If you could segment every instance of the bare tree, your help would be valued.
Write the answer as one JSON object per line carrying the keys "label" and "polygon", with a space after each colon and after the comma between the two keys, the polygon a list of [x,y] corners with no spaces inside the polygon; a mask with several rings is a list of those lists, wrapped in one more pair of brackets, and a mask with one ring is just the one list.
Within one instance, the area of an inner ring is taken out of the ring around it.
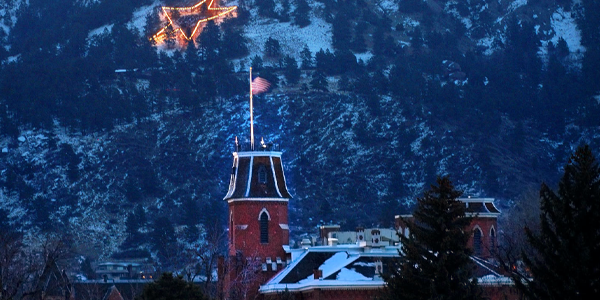
{"label": "bare tree", "polygon": [[58,268],[59,261],[68,257],[69,252],[66,241],[63,237],[56,235],[43,235],[38,239],[32,239],[25,241],[23,235],[17,232],[11,231],[0,232],[0,288],[0,300],[19,298],[40,298],[42,293],[47,290],[54,288],[59,288],[69,294],[72,293],[71,286],[68,282],[65,271]]}
{"label": "bare tree", "polygon": [[522,266],[521,257],[522,253],[532,254],[533,250],[527,241],[526,234],[524,228],[528,228],[534,232],[539,232],[540,229],[538,220],[540,212],[539,196],[539,192],[535,187],[531,187],[519,196],[516,202],[509,211],[503,213],[499,219],[499,227],[502,231],[499,231],[498,240],[499,243],[497,257],[503,267],[512,272],[519,272],[524,276],[528,276]]}
{"label": "bare tree", "polygon": [[23,238],[21,234],[13,231],[1,231],[0,236],[0,300],[11,299],[16,298],[17,295],[22,294],[24,289],[30,286],[38,269],[36,265],[32,264],[30,255],[25,252],[25,248],[23,244]]}
{"label": "bare tree", "polygon": [[230,264],[225,276],[229,276],[231,280],[226,288],[230,294],[229,299],[240,299],[247,300],[250,295],[250,291],[255,289],[257,290],[260,283],[261,277],[262,262],[257,254],[249,256],[244,256],[240,253],[233,258],[229,258]]}

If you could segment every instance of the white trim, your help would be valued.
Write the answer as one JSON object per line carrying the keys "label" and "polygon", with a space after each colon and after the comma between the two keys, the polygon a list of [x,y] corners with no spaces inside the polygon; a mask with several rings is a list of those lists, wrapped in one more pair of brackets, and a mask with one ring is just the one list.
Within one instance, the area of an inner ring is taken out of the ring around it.
{"label": "white trim", "polygon": [[482,203],[493,203],[495,200],[495,198],[458,198],[456,199],[462,202],[469,203],[477,202]]}
{"label": "white trim", "polygon": [[491,225],[489,232],[489,235],[487,235],[491,237],[492,235],[492,229],[494,233],[494,235],[492,236],[496,237],[496,228],[495,230],[494,225]]}
{"label": "white trim", "polygon": [[244,224],[245,225],[236,225],[236,229],[240,230],[244,230],[248,228],[248,225]]}
{"label": "white trim", "polygon": [[233,178],[230,178],[231,181],[233,181],[233,186],[230,181],[229,188],[229,190],[227,194],[224,198],[225,199],[232,197],[232,196],[235,191],[236,185],[237,185],[237,181],[239,166],[239,160],[237,156],[238,155],[234,155],[234,159],[233,166],[231,167],[235,167],[235,174]]}
{"label": "white trim", "polygon": [[263,213],[263,212],[267,214],[268,219],[270,222],[271,218],[270,215],[267,209],[265,208],[264,208],[259,212],[258,216],[258,220],[261,221],[261,217]]}
{"label": "white trim", "polygon": [[484,237],[484,233],[480,226],[477,224],[473,227],[473,231],[472,235],[473,237],[476,229],[479,230],[479,231],[481,234],[482,239]]}
{"label": "white trim", "polygon": [[245,157],[264,156],[275,156],[280,157],[282,153],[283,152],[277,151],[248,151],[244,152],[235,152],[234,155],[236,155],[240,157]]}
{"label": "white trim", "polygon": [[227,200],[228,203],[245,201],[249,201],[266,202],[288,202],[289,200],[289,198],[238,198],[234,199],[231,199]]}
{"label": "white trim", "polygon": [[249,171],[247,185],[246,193],[244,195],[245,197],[249,197],[249,195],[251,184],[253,169],[253,156],[251,156],[250,161],[249,167]]}
{"label": "white trim", "polygon": [[281,229],[285,230],[289,230],[289,228],[288,224],[282,224],[280,223],[279,225]]}
{"label": "white trim", "polygon": [[501,214],[499,213],[490,213],[492,212],[486,213],[480,213],[470,212],[466,212],[466,216],[469,217],[489,218],[496,218]]}
{"label": "white trim", "polygon": [[284,182],[285,189],[290,196],[290,197],[292,196],[289,189],[288,189],[287,185],[287,181],[285,175],[284,167],[283,166],[283,162],[280,156],[280,162],[282,169],[282,174]]}
{"label": "white trim", "polygon": [[273,176],[275,187],[277,193],[281,198],[282,196],[279,190],[277,182],[277,179],[274,167],[273,160],[273,156],[270,156],[269,159],[270,159],[271,169]]}
{"label": "white trim", "polygon": [[271,294],[281,292],[287,288],[290,292],[299,292],[319,289],[324,290],[365,290],[382,289],[385,285],[385,281],[350,281],[324,280],[315,280],[301,284],[287,284],[261,285],[259,289],[259,293],[266,294]]}

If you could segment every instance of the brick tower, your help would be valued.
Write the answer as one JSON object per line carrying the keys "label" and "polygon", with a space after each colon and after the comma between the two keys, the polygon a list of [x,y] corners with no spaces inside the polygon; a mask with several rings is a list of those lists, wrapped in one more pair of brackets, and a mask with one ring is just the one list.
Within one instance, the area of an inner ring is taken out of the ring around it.
{"label": "brick tower", "polygon": [[253,299],[257,293],[259,285],[264,283],[286,265],[286,253],[283,247],[289,245],[288,210],[288,202],[291,197],[287,189],[281,158],[281,153],[278,149],[261,141],[261,145],[257,150],[249,149],[245,151],[241,150],[236,140],[236,150],[233,154],[233,164],[228,192],[224,199],[228,203],[229,211],[229,263],[225,277],[224,294],[226,298]]}

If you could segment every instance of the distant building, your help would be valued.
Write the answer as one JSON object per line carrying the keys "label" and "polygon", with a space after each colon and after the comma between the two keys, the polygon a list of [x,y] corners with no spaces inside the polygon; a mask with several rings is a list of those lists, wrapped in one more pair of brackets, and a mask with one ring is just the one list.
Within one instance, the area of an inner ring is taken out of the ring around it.
{"label": "distant building", "polygon": [[146,264],[135,262],[104,262],[98,264],[95,269],[96,277],[105,282],[112,282],[134,280],[143,280],[152,279],[153,272],[148,272],[150,267]]}

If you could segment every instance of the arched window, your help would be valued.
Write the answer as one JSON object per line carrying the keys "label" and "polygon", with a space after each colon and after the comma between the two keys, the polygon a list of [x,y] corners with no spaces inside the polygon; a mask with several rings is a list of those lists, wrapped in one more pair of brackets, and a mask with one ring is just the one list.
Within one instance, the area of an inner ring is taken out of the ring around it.
{"label": "arched window", "polygon": [[477,227],[478,228],[474,228],[473,239],[473,250],[475,255],[480,256],[482,253],[482,234],[481,229]]}
{"label": "arched window", "polygon": [[490,233],[489,240],[490,250],[491,252],[495,252],[496,250],[496,235],[495,230],[493,227],[490,229]]}
{"label": "arched window", "polygon": [[258,182],[261,184],[266,184],[267,182],[267,174],[265,166],[261,165],[259,168],[258,173]]}
{"label": "arched window", "polygon": [[268,243],[268,225],[269,217],[266,211],[263,211],[260,216],[259,223],[260,221],[260,242],[263,243]]}

